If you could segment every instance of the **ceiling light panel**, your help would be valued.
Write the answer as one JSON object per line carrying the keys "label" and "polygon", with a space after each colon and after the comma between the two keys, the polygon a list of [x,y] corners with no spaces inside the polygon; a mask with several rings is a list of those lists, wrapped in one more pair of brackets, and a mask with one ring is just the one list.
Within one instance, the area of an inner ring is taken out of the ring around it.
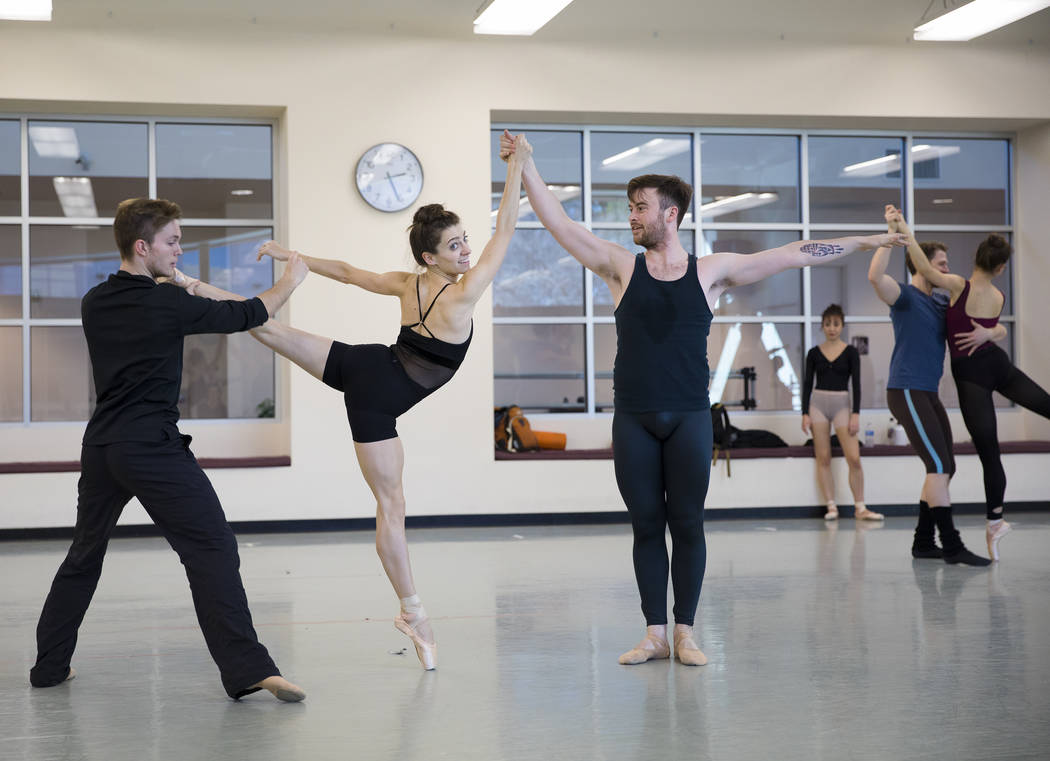
{"label": "ceiling light panel", "polygon": [[487,6],[483,6],[474,22],[474,34],[511,35],[528,36],[533,34],[566,7],[573,0],[492,0]]}
{"label": "ceiling light panel", "polygon": [[915,40],[934,41],[967,41],[1007,25],[1050,6],[1050,0],[973,0],[973,1],[920,26],[916,27],[913,35]]}

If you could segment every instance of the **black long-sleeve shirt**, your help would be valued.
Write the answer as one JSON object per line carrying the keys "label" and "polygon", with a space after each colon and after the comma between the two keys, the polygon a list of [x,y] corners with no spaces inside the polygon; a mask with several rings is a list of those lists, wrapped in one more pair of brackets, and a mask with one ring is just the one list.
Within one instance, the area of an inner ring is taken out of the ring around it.
{"label": "black long-sleeve shirt", "polygon": [[809,403],[815,375],[816,381],[816,389],[831,391],[846,391],[848,384],[852,386],[852,412],[859,413],[861,389],[860,382],[860,354],[854,346],[847,344],[845,349],[837,356],[833,362],[828,360],[819,347],[815,346],[807,353],[802,391],[802,414],[809,414]]}
{"label": "black long-sleeve shirt", "polygon": [[259,298],[242,301],[216,301],[191,295],[181,288],[170,284],[158,284],[149,277],[119,271],[84,295],[81,306],[82,323],[89,350],[97,398],[97,406],[87,426],[83,441],[84,445],[101,445],[126,441],[159,442],[177,437],[178,406],[183,364],[183,339],[185,335],[205,333],[232,333],[256,328],[268,319],[266,308]]}

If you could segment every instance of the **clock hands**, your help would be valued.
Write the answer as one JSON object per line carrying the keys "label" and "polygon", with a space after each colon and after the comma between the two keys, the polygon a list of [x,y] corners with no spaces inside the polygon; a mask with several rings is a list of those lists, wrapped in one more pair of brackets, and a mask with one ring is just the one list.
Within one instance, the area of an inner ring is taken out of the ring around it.
{"label": "clock hands", "polygon": [[396,189],[396,185],[393,181],[393,177],[397,176],[401,176],[405,174],[404,172],[396,174],[392,176],[388,171],[386,174],[386,178],[390,184],[393,191],[395,197],[400,204],[401,198]]}

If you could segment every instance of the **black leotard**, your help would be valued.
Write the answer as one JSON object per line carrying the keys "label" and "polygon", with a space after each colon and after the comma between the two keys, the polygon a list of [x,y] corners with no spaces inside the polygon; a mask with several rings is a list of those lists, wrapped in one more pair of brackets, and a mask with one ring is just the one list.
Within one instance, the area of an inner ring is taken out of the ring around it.
{"label": "black leotard", "polygon": [[847,344],[845,348],[833,361],[829,361],[817,345],[807,353],[802,390],[802,414],[808,414],[810,397],[815,384],[816,390],[833,391],[846,391],[848,385],[852,380],[852,413],[860,413],[860,354],[854,346]]}
{"label": "black leotard", "polygon": [[[419,297],[419,282],[417,277],[416,289],[421,318],[417,323],[402,326],[395,345],[389,346],[377,344],[351,345],[334,341],[324,369],[323,382],[343,393],[353,440],[360,444],[396,438],[396,418],[451,379],[462,362],[473,336],[473,322],[467,340],[459,344],[448,343],[433,336],[425,321],[437,299],[449,284],[445,285],[434,298],[427,310],[423,313]],[[425,336],[412,330],[416,326],[422,326],[430,335]]]}

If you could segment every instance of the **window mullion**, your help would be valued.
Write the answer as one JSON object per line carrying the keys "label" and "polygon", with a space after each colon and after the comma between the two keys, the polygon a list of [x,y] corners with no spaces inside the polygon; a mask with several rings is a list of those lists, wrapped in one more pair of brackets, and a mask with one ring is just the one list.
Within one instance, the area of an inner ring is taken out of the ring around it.
{"label": "window mullion", "polygon": [[30,285],[29,212],[29,156],[28,117],[22,117],[20,121],[21,211],[20,227],[22,252],[21,263],[22,291],[22,388],[23,423],[28,424],[31,420],[31,364],[29,315],[31,306],[30,293]]}

